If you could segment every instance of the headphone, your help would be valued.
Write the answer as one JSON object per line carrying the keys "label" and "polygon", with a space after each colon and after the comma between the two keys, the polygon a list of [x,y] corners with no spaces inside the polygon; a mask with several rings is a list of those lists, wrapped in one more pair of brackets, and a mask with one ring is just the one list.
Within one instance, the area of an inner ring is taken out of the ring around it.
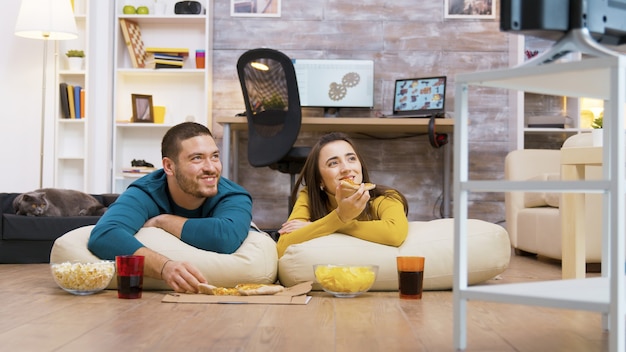
{"label": "headphone", "polygon": [[436,133],[436,118],[443,117],[442,114],[434,114],[436,115],[431,115],[428,126],[428,135],[430,144],[434,148],[439,148],[448,143],[448,134]]}

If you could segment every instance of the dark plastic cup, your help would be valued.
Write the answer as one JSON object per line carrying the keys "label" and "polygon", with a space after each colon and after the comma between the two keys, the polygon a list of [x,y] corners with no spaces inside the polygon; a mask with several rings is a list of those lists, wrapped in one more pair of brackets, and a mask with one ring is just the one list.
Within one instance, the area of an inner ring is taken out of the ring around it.
{"label": "dark plastic cup", "polygon": [[116,256],[117,284],[118,294],[118,298],[125,299],[136,299],[142,297],[144,260],[144,256],[130,255],[126,255],[124,256]]}
{"label": "dark plastic cup", "polygon": [[425,258],[416,256],[399,256],[397,259],[398,279],[399,285],[399,297],[403,299],[422,299],[424,267]]}

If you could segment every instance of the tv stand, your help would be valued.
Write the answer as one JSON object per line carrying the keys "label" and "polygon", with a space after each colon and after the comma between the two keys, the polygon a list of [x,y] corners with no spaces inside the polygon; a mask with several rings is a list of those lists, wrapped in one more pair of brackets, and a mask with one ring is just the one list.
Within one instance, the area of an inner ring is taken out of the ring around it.
{"label": "tv stand", "polygon": [[572,52],[578,52],[597,57],[618,57],[620,54],[597,43],[593,38],[587,28],[577,28],[569,31],[560,39],[547,51],[522,64],[521,66],[533,66],[551,63]]}

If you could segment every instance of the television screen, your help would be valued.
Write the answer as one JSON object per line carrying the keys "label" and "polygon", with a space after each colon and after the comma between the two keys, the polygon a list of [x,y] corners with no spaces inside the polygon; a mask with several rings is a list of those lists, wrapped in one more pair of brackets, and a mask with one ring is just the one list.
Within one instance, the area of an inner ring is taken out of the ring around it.
{"label": "television screen", "polygon": [[587,28],[595,40],[604,45],[617,46],[626,44],[626,0],[501,0],[501,31],[515,31],[522,34],[540,37],[552,40],[558,40],[567,32],[573,29]]}
{"label": "television screen", "polygon": [[372,108],[374,104],[374,62],[370,60],[355,60],[293,59],[302,107],[310,107],[339,108],[346,107],[363,107]]}

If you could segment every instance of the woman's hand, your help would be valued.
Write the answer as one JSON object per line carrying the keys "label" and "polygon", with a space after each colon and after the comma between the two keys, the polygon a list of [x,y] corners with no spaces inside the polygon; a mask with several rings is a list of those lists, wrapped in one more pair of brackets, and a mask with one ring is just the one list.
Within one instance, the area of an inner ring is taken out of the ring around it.
{"label": "woman's hand", "polygon": [[343,187],[339,184],[336,189],[335,196],[338,206],[336,211],[341,221],[345,223],[358,217],[364,210],[370,198],[369,191],[366,191],[364,184],[361,184],[359,189],[355,191],[351,189]]}
{"label": "woman's hand", "polygon": [[309,221],[295,220],[291,220],[282,224],[281,229],[278,230],[278,233],[281,235],[289,233],[299,229],[311,223]]}

